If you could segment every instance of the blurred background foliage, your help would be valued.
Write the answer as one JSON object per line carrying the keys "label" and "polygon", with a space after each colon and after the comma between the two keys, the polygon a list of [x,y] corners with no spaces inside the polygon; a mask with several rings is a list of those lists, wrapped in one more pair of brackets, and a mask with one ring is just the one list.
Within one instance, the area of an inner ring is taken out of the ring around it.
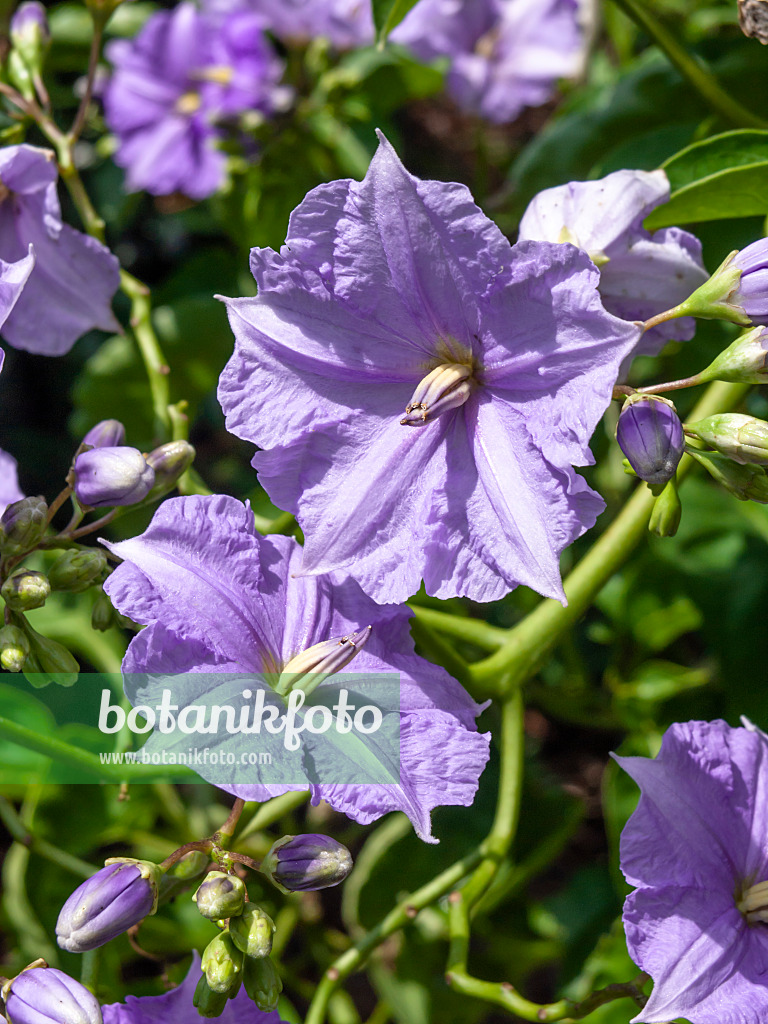
{"label": "blurred background foliage", "polygon": [[[260,160],[236,163],[224,192],[206,203],[125,193],[96,103],[77,153],[87,187],[107,225],[107,240],[125,267],[152,285],[155,326],[170,366],[171,399],[187,401],[191,439],[198,451],[197,469],[211,490],[251,498],[258,514],[276,515],[250,469],[251,447],[226,434],[214,387],[233,345],[224,310],[211,296],[254,293],[246,256],[252,245],[280,247],[292,207],[318,182],[364,175],[380,126],[415,175],[462,181],[512,240],[526,203],[542,188],[627,167],[652,169],[687,145],[728,129],[641,29],[607,0],[598,10],[593,49],[583,81],[565,85],[559,98],[499,127],[461,113],[443,92],[443,68],[421,66],[396,48],[356,50],[336,58],[320,41],[288,56],[288,75],[300,97],[292,111],[253,129]],[[617,919],[626,888],[618,869],[618,836],[637,799],[635,786],[609,762],[609,750],[653,756],[665,727],[675,720],[746,716],[767,727],[768,507],[736,501],[697,474],[682,486],[683,520],[677,536],[641,546],[527,689],[525,794],[513,865],[502,871],[484,898],[476,921],[470,966],[475,976],[508,980],[532,999],[581,998],[597,987],[634,977]],[[226,799],[207,785],[156,783],[123,790],[115,783],[75,787],[51,782],[49,761],[5,743],[0,751],[0,813],[10,831],[2,875],[3,972],[9,975],[39,955],[77,976],[81,958],[57,950],[52,939],[58,908],[87,871],[115,853],[160,860],[180,844],[210,833],[227,817]],[[285,987],[283,1018],[298,1021],[320,973],[354,938],[381,919],[397,900],[477,845],[491,825],[498,769],[494,759],[484,775],[474,807],[436,812],[437,848],[423,845],[400,815],[364,829],[322,808],[295,807],[266,829],[257,828],[237,848],[257,858],[284,832],[327,831],[350,846],[358,863],[343,892],[285,896],[252,881],[252,894],[274,916]],[[143,363],[128,338],[93,333],[58,360],[9,349],[0,383],[1,445],[18,459],[24,493],[55,497],[80,438],[99,418],[116,417],[127,425],[128,443],[147,451],[156,441]],[[391,939],[330,1005],[331,1024],[500,1022],[510,1015],[450,991],[444,982],[446,910],[440,902]],[[768,50],[739,33],[734,0],[654,0],[653,11],[748,109],[768,90]],[[138,954],[124,935],[104,948],[99,992],[106,1001],[155,992],[184,975],[191,945],[200,949],[215,932],[183,894],[141,927],[140,945],[163,962]],[[85,669],[116,672],[127,637],[116,631],[93,634],[87,600],[58,596],[30,616],[33,626],[72,647]],[[53,39],[47,83],[62,124],[71,118],[90,40],[90,17],[77,3],[50,4]],[[633,383],[677,379],[702,368],[735,333],[725,325],[706,322],[690,343],[670,345],[660,357],[637,360]],[[593,441],[597,465],[586,473],[609,504],[596,529],[602,530],[633,490],[613,438],[617,409],[611,409]],[[703,239],[706,266],[713,270],[729,251],[763,234],[762,216],[685,224]],[[5,676],[0,692],[4,713],[41,732],[56,729],[55,717],[24,684]],[[487,607],[455,599],[441,607],[507,628],[538,602],[537,596],[523,588]],[[120,7],[107,28],[112,36],[133,35],[156,6],[142,1]],[[624,1024],[635,1011],[625,999],[594,1012],[600,1024]],[[110,528],[113,537],[142,531],[151,513],[138,509]],[[66,866],[41,854],[38,839],[54,844],[76,860]],[[756,388],[747,400],[748,412],[768,417],[768,398]],[[73,729],[92,750],[99,736],[86,719]],[[566,569],[592,541],[594,531],[565,553]],[[458,652],[472,661],[485,652],[463,642]],[[479,725],[496,728],[496,710],[490,707]],[[79,223],[62,193],[67,220]]]}

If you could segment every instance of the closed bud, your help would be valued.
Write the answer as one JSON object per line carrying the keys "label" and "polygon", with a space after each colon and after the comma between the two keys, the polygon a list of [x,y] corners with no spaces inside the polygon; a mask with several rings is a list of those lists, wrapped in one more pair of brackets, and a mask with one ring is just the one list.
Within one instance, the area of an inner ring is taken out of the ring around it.
{"label": "closed bud", "polygon": [[212,940],[203,952],[201,966],[210,988],[215,992],[231,998],[235,995],[241,984],[244,957],[242,951],[237,948],[228,932],[224,932]]}
{"label": "closed bud", "polygon": [[30,650],[23,667],[24,676],[33,686],[40,688],[53,682],[59,685],[70,686],[76,682],[79,674],[79,664],[73,656],[63,645],[36,632],[22,616],[16,616],[16,624],[24,630],[30,645]]}
{"label": "closed bud", "polygon": [[154,485],[154,471],[139,451],[129,447],[100,447],[80,454],[74,462],[75,494],[81,505],[93,508],[132,505],[144,499]]}
{"label": "closed bud", "polygon": [[367,642],[371,634],[372,626],[367,627],[341,637],[337,637],[315,644],[296,655],[285,665],[275,687],[276,693],[285,694],[294,689],[303,691],[308,695],[329,676],[341,670],[357,655]]}
{"label": "closed bud", "polygon": [[9,33],[12,46],[19,54],[31,71],[40,71],[46,54],[51,42],[51,34],[44,5],[36,0],[24,0],[16,10],[11,20]]}
{"label": "closed bud", "polygon": [[0,589],[0,593],[6,604],[11,610],[20,612],[32,610],[43,606],[51,592],[51,587],[46,575],[39,571],[20,568],[7,578]]}
{"label": "closed bud", "polygon": [[684,451],[684,439],[682,425],[672,403],[658,396],[634,394],[630,396],[624,404],[618,420],[616,435],[619,446],[637,475],[652,486],[664,485],[674,474]]}
{"label": "closed bud", "polygon": [[673,476],[665,486],[654,502],[649,522],[649,530],[653,533],[662,538],[674,536],[678,530],[682,514],[682,507],[678,491],[676,477]]}
{"label": "closed bud", "polygon": [[209,856],[201,851],[193,850],[183,856],[165,872],[160,883],[160,902],[165,903],[172,899],[179,893],[198,881],[205,872],[209,862]]}
{"label": "closed bud", "polygon": [[751,500],[761,503],[768,503],[768,476],[763,468],[755,465],[740,465],[721,453],[699,451],[689,448],[689,454],[705,468],[718,483],[740,500]]}
{"label": "closed bud", "polygon": [[251,957],[257,957],[268,956],[272,947],[272,937],[275,930],[275,926],[270,917],[257,905],[246,902],[242,914],[230,921],[229,930],[235,944],[240,951]]}
{"label": "closed bud", "polygon": [[768,465],[768,422],[747,415],[734,413],[715,414],[705,419],[685,426],[686,433],[693,435],[712,448],[741,464]]}
{"label": "closed bud", "polygon": [[696,376],[696,382],[701,383],[717,380],[729,382],[758,384],[768,382],[768,330],[761,326],[742,334],[729,346],[718,355],[708,367]]}
{"label": "closed bud", "polygon": [[146,457],[147,462],[155,472],[155,489],[160,489],[164,492],[170,489],[193,462],[196,454],[194,447],[184,440],[178,440],[162,445],[150,452]]}
{"label": "closed bud", "polygon": [[220,1017],[224,1010],[229,996],[225,993],[215,992],[210,986],[204,973],[197,984],[193,998],[193,1005],[197,1010],[199,1015],[205,1018],[213,1018]]}
{"label": "closed bud", "polygon": [[89,430],[83,438],[82,443],[93,448],[112,447],[118,447],[123,445],[125,438],[125,427],[121,422],[114,419],[102,420]]}
{"label": "closed bud", "polygon": [[0,664],[9,672],[20,672],[23,668],[30,651],[29,641],[24,633],[19,627],[12,625],[7,625],[0,629]]}
{"label": "closed bud", "polygon": [[241,915],[247,896],[245,884],[238,876],[224,873],[219,871],[213,871],[207,876],[192,898],[196,902],[198,911],[206,918],[217,921]]}
{"label": "closed bud", "polygon": [[69,550],[64,552],[51,567],[48,572],[48,579],[53,590],[77,593],[83,592],[103,579],[107,568],[107,559],[103,552],[93,549],[86,550]]}
{"label": "closed bud", "polygon": [[75,890],[63,906],[56,925],[57,940],[60,947],[70,952],[80,953],[99,947],[155,912],[157,906],[159,883],[162,873],[159,867],[151,862],[122,858],[110,858],[103,867]]}
{"label": "closed bud", "polygon": [[261,870],[282,892],[318,890],[340,884],[349,874],[353,864],[351,856],[347,848],[332,838],[321,834],[309,834],[296,836],[285,836],[272,845],[262,863]]}
{"label": "closed bud", "polygon": [[679,307],[680,313],[705,319],[720,319],[729,321],[742,326],[748,326],[752,323],[745,309],[739,304],[738,297],[739,287],[742,276],[742,268],[737,262],[740,252],[733,250],[708,280],[691,294]]}
{"label": "closed bud", "polygon": [[91,616],[92,629],[103,632],[111,628],[116,622],[116,612],[109,598],[104,591],[103,588],[99,588],[93,606]]}
{"label": "closed bud", "polygon": [[45,966],[32,966],[22,972],[3,988],[5,1000],[5,1010],[10,1024],[103,1024],[101,1010],[95,997],[82,985],[59,970]]}
{"label": "closed bud", "polygon": [[270,957],[266,956],[258,958],[245,957],[243,971],[243,986],[248,996],[262,1012],[268,1013],[276,1009],[280,994],[283,987],[282,982]]}
{"label": "closed bud", "polygon": [[46,533],[48,506],[43,497],[28,497],[8,505],[0,518],[0,545],[4,553],[13,555],[34,549]]}

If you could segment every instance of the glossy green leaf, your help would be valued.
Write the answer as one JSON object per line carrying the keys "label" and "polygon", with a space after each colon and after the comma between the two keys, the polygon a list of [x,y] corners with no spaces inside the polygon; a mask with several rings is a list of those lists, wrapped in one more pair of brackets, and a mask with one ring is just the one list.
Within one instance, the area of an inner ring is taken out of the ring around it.
{"label": "glossy green leaf", "polygon": [[380,41],[386,40],[388,36],[406,16],[415,4],[417,0],[372,0],[374,22],[377,36]]}

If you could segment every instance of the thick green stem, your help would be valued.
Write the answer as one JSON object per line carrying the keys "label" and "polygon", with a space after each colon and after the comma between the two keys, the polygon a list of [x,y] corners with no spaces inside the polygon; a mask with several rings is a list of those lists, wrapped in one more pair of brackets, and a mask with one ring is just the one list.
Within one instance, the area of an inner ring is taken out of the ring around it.
{"label": "thick green stem", "polygon": [[[519,686],[537,672],[561,637],[586,611],[602,588],[628,558],[646,534],[651,512],[655,499],[646,485],[641,484],[622,511],[577,565],[564,582],[567,607],[552,599],[543,600],[524,620],[507,633],[507,642],[489,657],[470,666],[473,693],[480,696],[502,696]],[[692,421],[736,407],[749,389],[749,385],[717,382],[709,387],[691,414]],[[692,470],[693,461],[685,456],[677,472],[679,482]]]}
{"label": "thick green stem", "polygon": [[699,59],[692,57],[650,10],[650,4],[641,0],[614,0],[615,4],[627,14],[631,19],[648,33],[678,71],[689,82],[715,113],[728,123],[738,128],[766,128],[768,123],[745,108],[722,88],[708,68]]}
{"label": "thick green stem", "polygon": [[238,843],[252,834],[268,827],[292,811],[303,805],[309,799],[309,789],[288,792],[266,802],[260,806],[251,820],[238,834]]}
{"label": "thick green stem", "polygon": [[485,650],[493,651],[503,645],[508,635],[508,630],[488,624],[482,620],[451,614],[447,612],[410,603],[409,607],[413,611],[416,622],[421,622],[439,632],[473,644]]}

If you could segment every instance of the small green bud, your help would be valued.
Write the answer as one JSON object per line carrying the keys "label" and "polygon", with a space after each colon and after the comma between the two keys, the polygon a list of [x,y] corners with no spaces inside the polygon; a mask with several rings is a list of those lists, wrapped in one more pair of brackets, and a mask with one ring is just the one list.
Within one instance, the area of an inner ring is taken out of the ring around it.
{"label": "small green bud", "polygon": [[675,535],[679,527],[682,514],[682,506],[679,496],[676,477],[673,476],[665,486],[655,501],[651,514],[649,524],[649,530],[660,537],[670,537]]}
{"label": "small green bud", "polygon": [[44,536],[47,525],[48,505],[42,497],[28,497],[8,505],[0,519],[0,545],[4,553],[12,555],[32,550]]}
{"label": "small green bud", "polygon": [[15,625],[7,625],[0,629],[0,664],[9,672],[20,672],[30,651],[30,644],[24,632]]}
{"label": "small green bud", "polygon": [[246,902],[242,915],[231,920],[229,928],[233,940],[238,949],[248,956],[257,958],[270,955],[272,945],[272,936],[275,930],[275,926],[271,918],[258,905]]}
{"label": "small green bud", "polygon": [[155,484],[149,495],[150,499],[155,493],[160,494],[170,490],[177,481],[193,462],[196,454],[194,447],[184,440],[165,443],[145,456],[147,462],[153,469],[155,473]]}
{"label": "small green bud", "polygon": [[768,476],[763,468],[755,465],[741,465],[718,453],[698,451],[688,447],[687,452],[708,471],[712,477],[739,500],[750,500],[768,504]]}
{"label": "small green bud", "polygon": [[282,982],[270,957],[266,956],[258,958],[245,957],[243,969],[243,986],[248,996],[261,1011],[268,1013],[276,1009],[279,997],[283,987]]}
{"label": "small green bud", "polygon": [[198,1014],[205,1018],[215,1018],[221,1016],[226,1006],[228,995],[213,991],[208,983],[204,973],[197,984],[193,998],[193,1006],[197,1008]]}
{"label": "small green bud", "polygon": [[101,587],[96,594],[91,616],[91,622],[92,628],[100,632],[104,632],[111,628],[116,622],[116,616],[115,611],[109,598]]}
{"label": "small green bud", "polygon": [[214,871],[209,873],[192,898],[196,902],[198,911],[206,918],[216,921],[239,916],[242,912],[247,898],[247,891],[244,883],[238,876],[218,871]]}
{"label": "small green bud", "polygon": [[686,424],[686,432],[698,438],[708,445],[738,463],[745,464],[768,465],[768,422],[747,415],[734,413],[724,413],[711,416],[703,420],[690,424]]}
{"label": "small green bud", "polygon": [[16,616],[16,622],[24,631],[30,643],[30,651],[23,668],[24,675],[33,686],[40,688],[53,682],[63,686],[71,686],[78,680],[79,664],[72,655],[63,645],[36,632],[22,616]]}
{"label": "small green bud", "polygon": [[11,610],[21,612],[32,610],[43,606],[51,591],[51,587],[47,577],[42,572],[20,568],[7,578],[0,589],[3,598],[6,604]]}
{"label": "small green bud", "polygon": [[101,551],[93,549],[86,550],[66,550],[51,567],[48,573],[48,579],[53,590],[77,593],[83,592],[102,580],[107,570],[107,560],[105,554]]}
{"label": "small green bud", "polygon": [[696,382],[701,383],[717,380],[729,382],[758,384],[768,382],[768,329],[762,326],[743,333],[729,346],[720,353],[707,368],[696,375]]}
{"label": "small green bud", "polygon": [[207,868],[209,861],[209,856],[201,851],[195,850],[188,852],[166,871],[160,882],[160,902],[164,903],[170,901],[179,893],[199,880]]}
{"label": "small green bud", "polygon": [[202,956],[202,969],[210,987],[214,992],[225,995],[231,999],[239,988],[242,980],[243,954],[236,946],[228,932],[223,932],[212,940],[205,949]]}

